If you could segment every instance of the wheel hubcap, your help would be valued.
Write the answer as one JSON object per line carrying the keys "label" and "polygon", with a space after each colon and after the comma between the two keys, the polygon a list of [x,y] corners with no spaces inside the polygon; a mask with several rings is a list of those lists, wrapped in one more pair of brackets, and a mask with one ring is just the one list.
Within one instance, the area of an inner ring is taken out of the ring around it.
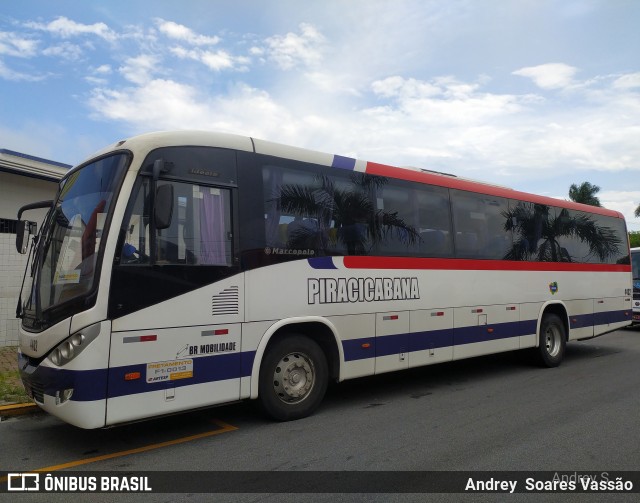
{"label": "wheel hubcap", "polygon": [[556,326],[552,326],[547,329],[545,335],[545,342],[547,354],[552,357],[555,357],[559,354],[561,346],[561,338],[562,336],[560,331]]}
{"label": "wheel hubcap", "polygon": [[290,353],[281,359],[276,366],[273,377],[273,381],[274,391],[281,401],[291,404],[301,402],[306,398],[313,387],[315,379],[315,374],[313,362],[307,355],[300,353]]}

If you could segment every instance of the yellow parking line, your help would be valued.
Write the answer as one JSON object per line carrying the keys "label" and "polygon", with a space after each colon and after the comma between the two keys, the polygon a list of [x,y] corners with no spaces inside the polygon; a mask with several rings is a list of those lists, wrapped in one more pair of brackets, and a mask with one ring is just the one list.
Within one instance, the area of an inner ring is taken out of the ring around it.
{"label": "yellow parking line", "polygon": [[[95,457],[82,459],[65,463],[28,471],[26,470],[23,472],[47,472],[61,470],[75,467],[96,462],[149,451],[212,436],[237,430],[238,428],[218,420],[212,421],[221,428],[215,430],[163,442],[153,444],[129,450],[116,452]],[[2,477],[0,482],[5,482],[7,477]]]}

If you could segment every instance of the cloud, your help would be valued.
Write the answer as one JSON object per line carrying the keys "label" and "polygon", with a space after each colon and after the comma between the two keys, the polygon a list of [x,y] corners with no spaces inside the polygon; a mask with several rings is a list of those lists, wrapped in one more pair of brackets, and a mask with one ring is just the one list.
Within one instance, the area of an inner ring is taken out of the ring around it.
{"label": "cloud", "polygon": [[537,86],[545,90],[560,89],[567,87],[572,84],[572,80],[578,69],[563,63],[548,63],[531,67],[525,67],[511,73],[515,75],[531,78]]}
{"label": "cloud", "polygon": [[373,115],[384,114],[400,114],[404,117],[426,126],[440,128],[462,124],[469,126],[514,113],[522,110],[521,102],[529,100],[519,96],[507,94],[494,94],[480,91],[480,84],[476,82],[468,83],[462,82],[452,77],[439,77],[428,81],[395,76],[374,82],[370,85],[375,95],[389,100],[389,104],[381,109],[372,109],[368,111]]}
{"label": "cloud", "polygon": [[[126,80],[136,84],[143,85],[152,79],[158,68],[160,60],[158,56],[146,54],[131,58],[128,58],[123,66],[119,68],[119,71]],[[100,68],[106,69],[105,64]],[[102,73],[105,74],[110,72],[103,71]]]}
{"label": "cloud", "polygon": [[111,66],[107,64],[103,64],[96,68],[89,69],[92,73],[86,76],[84,80],[93,85],[98,86],[105,86],[109,83],[106,77],[112,74],[112,70]]}
{"label": "cloud", "polygon": [[616,79],[613,83],[613,88],[619,90],[630,90],[636,88],[640,88],[640,72],[624,75]]}
{"label": "cloud", "polygon": [[58,57],[70,61],[76,61],[80,60],[83,54],[83,51],[81,47],[75,44],[72,44],[68,42],[61,43],[63,44],[48,47],[42,51],[42,55],[49,56]]}
{"label": "cloud", "polygon": [[220,38],[216,36],[207,36],[198,34],[186,26],[171,21],[167,21],[158,18],[155,21],[160,32],[170,38],[184,42],[190,45],[200,46],[209,45],[215,45],[220,42]]}
{"label": "cloud", "polygon": [[324,37],[312,24],[303,23],[299,24],[300,34],[290,32],[283,36],[277,35],[267,38],[264,42],[264,48],[255,47],[250,51],[254,54],[265,54],[269,60],[274,61],[281,69],[289,70],[299,65],[308,66],[312,66],[318,63],[322,60],[322,46],[325,41]]}
{"label": "cloud", "polygon": [[13,70],[5,65],[1,59],[0,62],[0,78],[5,80],[19,82],[35,82],[43,80],[46,78],[44,75],[34,75],[20,72]]}
{"label": "cloud", "polygon": [[186,49],[182,47],[175,47],[170,50],[175,56],[181,59],[189,59],[200,62],[210,69],[215,71],[219,71],[229,69],[246,70],[246,65],[250,62],[249,58],[233,56],[224,50],[213,51],[198,49]]}
{"label": "cloud", "polygon": [[63,38],[68,38],[85,35],[94,35],[111,42],[117,40],[117,34],[113,31],[104,23],[100,22],[89,25],[87,24],[78,23],[63,16],[60,16],[53,21],[46,23],[31,22],[25,23],[26,27],[37,30],[44,31]]}
{"label": "cloud", "polygon": [[0,31],[0,55],[25,58],[31,58],[37,54],[38,41],[21,35],[16,33]]}

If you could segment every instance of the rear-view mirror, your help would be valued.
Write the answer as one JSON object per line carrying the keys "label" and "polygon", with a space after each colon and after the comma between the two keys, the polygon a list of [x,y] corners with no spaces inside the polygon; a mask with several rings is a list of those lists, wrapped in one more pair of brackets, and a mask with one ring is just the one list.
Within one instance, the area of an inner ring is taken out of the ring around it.
{"label": "rear-view mirror", "polygon": [[157,187],[155,198],[154,218],[156,230],[167,229],[171,224],[173,209],[173,185],[169,184],[165,184]]}
{"label": "rear-view mirror", "polygon": [[31,232],[33,223],[29,221],[23,220],[18,220],[16,224],[16,247],[17,251],[21,254],[26,254],[30,240]]}

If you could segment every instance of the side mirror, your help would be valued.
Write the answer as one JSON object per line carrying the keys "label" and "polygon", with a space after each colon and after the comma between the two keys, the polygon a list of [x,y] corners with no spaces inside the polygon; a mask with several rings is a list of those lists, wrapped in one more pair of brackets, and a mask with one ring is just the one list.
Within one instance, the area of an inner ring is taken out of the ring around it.
{"label": "side mirror", "polygon": [[170,183],[157,187],[156,192],[154,206],[154,220],[156,229],[160,230],[168,228],[171,224],[172,219],[174,196],[174,187]]}
{"label": "side mirror", "polygon": [[22,220],[18,220],[16,224],[16,247],[17,251],[21,254],[26,254],[28,247],[31,235],[35,233],[35,223],[30,221]]}

